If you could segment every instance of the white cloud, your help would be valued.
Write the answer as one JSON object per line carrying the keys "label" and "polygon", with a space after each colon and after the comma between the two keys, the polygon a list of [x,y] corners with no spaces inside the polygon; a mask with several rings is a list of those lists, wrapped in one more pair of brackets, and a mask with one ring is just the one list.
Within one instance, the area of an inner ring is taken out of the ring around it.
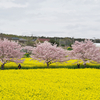
{"label": "white cloud", "polygon": [[1,0],[0,3],[0,8],[6,8],[4,9],[16,7],[19,8],[24,8],[29,6],[29,4],[28,3],[22,4],[18,3],[20,4],[13,3],[15,2],[12,2],[16,0]]}
{"label": "white cloud", "polygon": [[19,35],[24,33],[28,35],[28,34],[32,34],[50,36],[57,36],[74,37],[82,37],[82,38],[86,37],[90,38],[95,37],[100,37],[99,32],[100,34],[100,27],[99,29],[100,23],[100,0],[0,0],[0,32],[10,33],[14,33]]}

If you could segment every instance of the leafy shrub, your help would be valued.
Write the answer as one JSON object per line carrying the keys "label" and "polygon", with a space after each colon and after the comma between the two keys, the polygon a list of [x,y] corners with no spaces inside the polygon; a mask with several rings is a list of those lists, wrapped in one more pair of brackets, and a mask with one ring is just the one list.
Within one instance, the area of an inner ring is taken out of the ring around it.
{"label": "leafy shrub", "polygon": [[72,50],[72,48],[70,47],[68,47],[67,50]]}
{"label": "leafy shrub", "polygon": [[31,56],[29,55],[31,54],[28,53],[24,54],[25,59],[26,58],[29,58]]}

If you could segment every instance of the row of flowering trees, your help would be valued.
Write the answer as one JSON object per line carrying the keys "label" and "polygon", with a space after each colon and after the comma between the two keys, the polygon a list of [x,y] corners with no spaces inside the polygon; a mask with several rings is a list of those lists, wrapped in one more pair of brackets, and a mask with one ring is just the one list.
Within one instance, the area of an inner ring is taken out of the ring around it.
{"label": "row of flowering trees", "polygon": [[31,56],[32,58],[37,60],[42,61],[44,60],[47,65],[48,68],[50,64],[56,62],[62,62],[67,61],[71,59],[72,59],[82,60],[84,63],[84,67],[88,61],[89,62],[95,61],[99,63],[100,63],[100,48],[96,46],[93,42],[89,40],[85,40],[84,42],[80,42],[76,41],[75,42],[72,46],[72,49],[74,50],[69,51],[57,46],[56,44],[52,45],[52,44],[46,41],[44,43],[40,43],[36,45],[36,47],[27,46],[25,47],[21,47],[21,45],[16,42],[12,41],[10,41],[7,39],[1,40],[0,38],[0,61],[2,62],[1,69],[4,69],[4,65],[8,62],[13,61],[11,62],[16,62],[18,64],[23,62],[25,60],[21,60],[21,58],[22,58],[24,54],[23,49],[26,49],[28,53],[30,50],[31,52]]}

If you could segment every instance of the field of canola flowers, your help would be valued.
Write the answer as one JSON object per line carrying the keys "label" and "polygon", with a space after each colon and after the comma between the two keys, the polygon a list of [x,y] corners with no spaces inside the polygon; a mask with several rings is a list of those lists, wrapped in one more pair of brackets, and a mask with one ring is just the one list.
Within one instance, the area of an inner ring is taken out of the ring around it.
{"label": "field of canola flowers", "polygon": [[16,69],[4,70],[0,70],[0,100],[100,100],[100,70],[98,69],[92,69],[88,68],[82,69],[74,69],[61,68],[57,69],[20,69],[14,70]]}
{"label": "field of canola flowers", "polygon": [[[31,58],[25,58],[25,61],[20,65],[22,65],[22,69],[30,69],[34,68],[32,69],[41,68],[47,68],[47,67],[46,63],[45,65],[43,61],[41,62],[40,62],[36,60],[31,60]],[[61,63],[60,62],[52,63],[50,66],[50,68],[77,68],[77,63],[74,63],[78,60],[69,60],[69,61]],[[18,69],[18,65],[16,63],[12,62],[5,64],[4,69]],[[100,64],[87,63],[86,67],[89,68],[100,68]],[[83,63],[80,63],[80,67],[83,68],[84,68]]]}

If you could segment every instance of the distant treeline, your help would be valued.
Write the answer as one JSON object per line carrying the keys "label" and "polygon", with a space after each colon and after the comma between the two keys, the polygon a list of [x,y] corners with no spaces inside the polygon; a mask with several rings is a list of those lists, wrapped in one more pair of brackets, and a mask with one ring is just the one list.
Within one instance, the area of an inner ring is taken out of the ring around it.
{"label": "distant treeline", "polygon": [[[31,35],[33,36],[26,36],[16,35],[10,34],[0,33],[0,38],[6,38],[11,39],[12,37],[16,37],[25,39],[29,39],[32,38],[30,39],[41,38],[47,38],[53,40],[53,41],[62,40],[68,39],[68,40],[72,41],[72,43],[75,41],[79,41],[80,42],[85,40],[85,38],[81,38],[67,37],[52,37],[38,36],[39,37],[35,36]],[[100,43],[100,39],[89,39],[93,41],[91,42]]]}

